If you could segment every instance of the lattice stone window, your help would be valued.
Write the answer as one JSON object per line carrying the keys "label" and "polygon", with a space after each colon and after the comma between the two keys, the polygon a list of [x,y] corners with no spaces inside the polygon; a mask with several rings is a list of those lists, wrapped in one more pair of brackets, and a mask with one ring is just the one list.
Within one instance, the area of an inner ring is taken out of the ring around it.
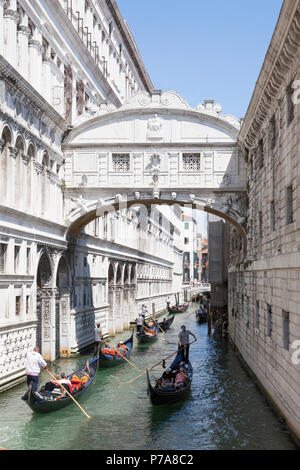
{"label": "lattice stone window", "polygon": [[193,172],[199,172],[201,168],[201,155],[199,154],[183,154],[183,169],[184,171]]}
{"label": "lattice stone window", "polygon": [[118,172],[126,172],[130,171],[130,154],[112,154],[112,165],[113,171]]}

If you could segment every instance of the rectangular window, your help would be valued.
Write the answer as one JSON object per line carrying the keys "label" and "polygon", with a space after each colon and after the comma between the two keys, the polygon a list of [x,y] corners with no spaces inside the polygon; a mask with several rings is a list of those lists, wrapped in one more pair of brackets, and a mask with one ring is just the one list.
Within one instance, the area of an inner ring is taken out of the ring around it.
{"label": "rectangular window", "polygon": [[264,165],[264,142],[262,138],[259,142],[258,149],[258,162],[257,162],[259,170],[260,169],[262,169]]}
{"label": "rectangular window", "polygon": [[30,309],[30,296],[27,295],[26,298],[26,314],[28,315],[30,312],[29,313]]}
{"label": "rectangular window", "polygon": [[20,249],[22,247],[15,245],[14,250],[14,269],[15,273],[17,273],[19,265],[19,261]]}
{"label": "rectangular window", "polygon": [[84,267],[88,266],[87,265],[87,257],[84,257]]}
{"label": "rectangular window", "polygon": [[294,111],[293,94],[294,92],[292,86],[290,85],[287,89],[286,94],[287,112],[287,127],[293,121],[294,117]]}
{"label": "rectangular window", "polygon": [[27,268],[27,274],[30,274],[31,264],[31,250],[28,246],[27,248],[26,256]]}
{"label": "rectangular window", "polygon": [[289,312],[283,311],[283,347],[285,350],[289,350],[290,336],[290,323]]}
{"label": "rectangular window", "polygon": [[276,124],[275,117],[273,117],[273,118],[270,122],[270,146],[272,150],[275,148],[276,144]]}
{"label": "rectangular window", "polygon": [[259,238],[262,239],[263,237],[263,225],[262,212],[259,212]]}
{"label": "rectangular window", "polygon": [[4,273],[5,271],[6,258],[7,246],[6,244],[1,243],[0,246],[0,273]]}
{"label": "rectangular window", "polygon": [[16,296],[15,311],[15,315],[18,316],[20,315],[21,303],[21,298],[20,296]]}
{"label": "rectangular window", "polygon": [[108,234],[108,230],[107,217],[108,213],[106,212],[105,211],[103,218],[103,238],[106,239],[107,239]]}
{"label": "rectangular window", "polygon": [[183,154],[183,170],[189,172],[200,172],[201,168],[201,155],[199,154]]}
{"label": "rectangular window", "polygon": [[275,231],[275,205],[274,201],[271,201],[270,206],[270,226],[271,232]]}
{"label": "rectangular window", "polygon": [[130,154],[113,154],[112,157],[112,165],[113,171],[118,172],[126,172],[130,171]]}
{"label": "rectangular window", "polygon": [[289,186],[286,190],[286,223],[289,224],[293,223],[293,191],[292,186]]}
{"label": "rectangular window", "polygon": [[184,238],[184,243],[185,245],[189,244],[189,238]]}
{"label": "rectangular window", "polygon": [[184,225],[185,230],[188,230],[189,228],[189,223],[185,223],[185,227]]}
{"label": "rectangular window", "polygon": [[109,36],[111,36],[113,28],[113,24],[111,21],[109,24]]}
{"label": "rectangular window", "polygon": [[272,336],[272,310],[270,305],[267,305],[267,336],[270,337]]}
{"label": "rectangular window", "polygon": [[255,324],[257,329],[259,329],[259,319],[260,321],[259,314],[259,301],[256,301],[255,319]]}

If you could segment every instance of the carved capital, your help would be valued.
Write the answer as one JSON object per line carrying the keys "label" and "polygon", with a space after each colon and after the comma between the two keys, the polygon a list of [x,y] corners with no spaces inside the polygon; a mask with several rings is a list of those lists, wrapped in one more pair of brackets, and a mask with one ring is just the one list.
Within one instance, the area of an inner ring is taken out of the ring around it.
{"label": "carved capital", "polygon": [[0,139],[0,151],[1,153],[5,145],[5,143],[4,139]]}
{"label": "carved capital", "polygon": [[28,164],[30,160],[30,156],[24,154],[20,155],[22,156],[22,160],[25,165],[29,165]]}
{"label": "carved capital", "polygon": [[14,147],[9,147],[9,153],[10,157],[15,158],[17,157],[18,153],[19,149],[18,151],[18,148]]}
{"label": "carved capital", "polygon": [[20,18],[18,12],[12,9],[7,8],[4,8],[3,15],[4,19],[6,19],[8,18],[12,20],[17,24]]}
{"label": "carved capital", "polygon": [[35,161],[33,163],[34,169],[37,174],[41,174],[43,170],[43,167],[39,162]]}
{"label": "carved capital", "polygon": [[17,30],[18,34],[26,36],[28,39],[30,35],[30,30],[27,26],[23,25],[18,25]]}

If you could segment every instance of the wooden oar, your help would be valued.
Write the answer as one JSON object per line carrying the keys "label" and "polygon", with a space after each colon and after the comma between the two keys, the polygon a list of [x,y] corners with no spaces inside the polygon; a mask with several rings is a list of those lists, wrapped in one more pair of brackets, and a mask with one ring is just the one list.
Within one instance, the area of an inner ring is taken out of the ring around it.
{"label": "wooden oar", "polygon": [[46,368],[45,369],[49,374],[55,381],[70,397],[76,404],[86,416],[86,417],[90,419],[91,418],[80,405],[75,399],[66,389],[63,385],[57,382],[57,378]]}
{"label": "wooden oar", "polygon": [[[149,371],[156,367],[163,362],[176,354],[183,349],[184,349],[184,346],[183,346],[173,353],[160,361],[152,366],[151,368],[146,369],[139,375],[135,377],[129,381],[125,382],[120,382],[120,384],[129,384],[133,382],[137,379],[144,375],[147,371],[147,370]],[[190,345],[196,342],[198,340],[196,339],[190,343]]]}
{"label": "wooden oar", "polygon": [[[163,338],[161,338],[157,335],[159,334],[155,335],[159,338],[158,339],[162,340],[168,343],[169,344],[173,344],[175,343],[170,343],[170,342]],[[151,331],[153,331],[148,328],[144,326],[143,327],[144,329],[151,332]]]}
{"label": "wooden oar", "polygon": [[113,347],[106,341],[105,344],[106,344],[112,349],[115,351],[133,367],[137,370],[140,371],[141,371],[141,370],[137,368],[134,364],[125,357],[118,351],[117,350],[117,349]]}

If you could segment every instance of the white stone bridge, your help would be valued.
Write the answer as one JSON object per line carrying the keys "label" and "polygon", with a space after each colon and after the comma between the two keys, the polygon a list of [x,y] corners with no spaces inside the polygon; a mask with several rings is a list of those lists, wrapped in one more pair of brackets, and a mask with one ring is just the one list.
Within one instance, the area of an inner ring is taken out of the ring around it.
{"label": "white stone bridge", "polygon": [[221,105],[215,105],[211,99],[193,109],[175,92],[152,91],[152,95],[142,91],[133,96],[127,104],[118,109],[110,109],[105,103],[99,114],[93,118],[83,115],[64,141],[63,146],[66,159],[66,219],[69,227],[67,237],[76,237],[88,222],[108,212],[133,205],[170,204],[186,205],[216,214],[232,222],[245,238],[245,225],[246,175],[244,159],[237,145],[237,141],[240,125],[237,119],[230,115],[221,115]]}

